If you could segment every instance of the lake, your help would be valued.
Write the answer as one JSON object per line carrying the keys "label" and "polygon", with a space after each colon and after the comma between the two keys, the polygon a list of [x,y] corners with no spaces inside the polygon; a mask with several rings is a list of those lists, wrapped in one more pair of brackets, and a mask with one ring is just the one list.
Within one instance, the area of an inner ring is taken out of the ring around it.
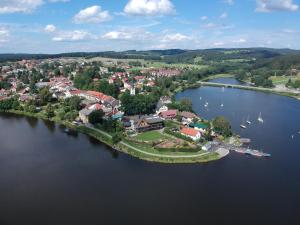
{"label": "lake", "polygon": [[[210,87],[205,87],[186,91],[177,95],[177,98],[190,97],[193,101],[195,110],[199,115],[209,119],[222,114],[231,121],[234,131],[253,140],[252,146],[272,154],[271,159],[259,159],[233,153],[221,160],[207,164],[185,165],[167,165],[145,162],[123,154],[119,154],[97,141],[82,134],[66,135],[63,127],[40,120],[5,114],[0,114],[0,225],[37,225],[128,224],[151,225],[155,224],[188,225],[211,224],[228,225],[241,224],[245,225],[262,224],[282,225],[291,224],[300,224],[300,175],[300,135],[295,134],[300,130],[300,101],[276,95],[235,89],[226,89]],[[241,121],[248,116],[253,123],[246,131],[239,128]],[[257,124],[257,118],[260,111],[265,121],[265,124]],[[206,101],[210,102],[207,110],[203,105]],[[294,140],[290,137],[294,134]],[[224,107],[219,106],[223,103]]]}

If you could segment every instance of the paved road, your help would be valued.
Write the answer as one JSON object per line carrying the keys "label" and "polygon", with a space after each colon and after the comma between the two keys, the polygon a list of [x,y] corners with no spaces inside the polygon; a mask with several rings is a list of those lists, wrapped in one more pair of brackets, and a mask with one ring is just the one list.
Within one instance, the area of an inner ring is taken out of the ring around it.
{"label": "paved road", "polygon": [[122,141],[121,144],[138,152],[147,155],[162,158],[171,158],[175,159],[182,158],[196,158],[204,156],[210,154],[210,152],[201,153],[199,154],[183,155],[171,155],[159,154],[147,152],[136,148],[135,147],[128,144]]}
{"label": "paved road", "polygon": [[288,90],[283,91],[277,90],[273,88],[265,88],[261,87],[247,86],[240,85],[228,84],[221,83],[207,82],[199,81],[198,83],[204,86],[208,86],[223,87],[227,87],[243,89],[249,90],[260,91],[264,91],[278,93],[288,93],[295,94],[299,93],[291,90],[290,91]]}

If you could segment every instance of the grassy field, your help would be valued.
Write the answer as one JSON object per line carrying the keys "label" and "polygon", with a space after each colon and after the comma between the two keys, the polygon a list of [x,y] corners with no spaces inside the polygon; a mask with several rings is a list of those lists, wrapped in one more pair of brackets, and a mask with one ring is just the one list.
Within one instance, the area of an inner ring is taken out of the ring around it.
{"label": "grassy field", "polygon": [[295,79],[300,79],[300,75],[296,76],[273,76],[269,78],[272,80],[272,81],[274,85],[282,84],[286,84],[289,80],[290,78],[293,81],[297,80]]}
{"label": "grassy field", "polygon": [[232,74],[214,74],[216,75],[212,75],[201,80],[202,81],[207,81],[212,79],[223,78],[230,78],[235,76]]}
{"label": "grassy field", "polygon": [[139,134],[136,138],[141,141],[149,141],[149,142],[151,141],[164,140],[169,138],[157,131],[149,131],[144,133]]}

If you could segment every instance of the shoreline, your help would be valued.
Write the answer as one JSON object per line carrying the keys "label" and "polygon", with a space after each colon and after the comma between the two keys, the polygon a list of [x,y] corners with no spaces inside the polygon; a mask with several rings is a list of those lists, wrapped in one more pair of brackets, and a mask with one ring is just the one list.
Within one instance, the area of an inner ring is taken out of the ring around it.
{"label": "shoreline", "polygon": [[186,84],[187,86],[182,87],[179,89],[171,93],[171,97],[175,95],[188,89],[195,89],[203,87],[216,87],[220,88],[223,87],[237,89],[245,90],[250,91],[256,91],[265,93],[269,93],[281,96],[283,96],[291,98],[298,100],[300,100],[300,94],[295,94],[288,92],[282,92],[270,89],[265,89],[260,87],[256,87],[240,86],[239,87],[235,86],[231,87],[233,86],[230,84],[226,84],[220,83],[216,84],[212,84],[208,82],[200,81],[199,81],[195,84]]}
{"label": "shoreline", "polygon": [[206,163],[222,159],[228,155],[221,155],[216,152],[210,152],[198,154],[193,153],[184,155],[167,155],[148,152],[142,150],[130,145],[123,140],[117,144],[113,144],[111,140],[111,135],[103,131],[94,128],[90,128],[86,126],[78,126],[74,125],[70,122],[47,118],[39,114],[35,114],[22,111],[14,110],[10,110],[8,111],[0,111],[2,113],[6,113],[10,114],[17,115],[39,119],[56,123],[56,124],[61,125],[78,132],[89,136],[94,138],[112,149],[117,151],[145,161],[156,163],[167,164],[185,164]]}

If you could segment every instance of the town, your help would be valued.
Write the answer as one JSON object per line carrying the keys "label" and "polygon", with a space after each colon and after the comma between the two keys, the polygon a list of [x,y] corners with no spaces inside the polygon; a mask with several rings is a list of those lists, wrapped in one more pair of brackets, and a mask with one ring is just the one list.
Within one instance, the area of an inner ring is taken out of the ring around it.
{"label": "town", "polygon": [[134,60],[125,60],[70,58],[54,58],[56,59],[25,60],[3,63],[0,68],[0,110],[51,120],[65,124],[68,128],[72,128],[89,134],[114,148],[146,160],[168,162],[197,162],[215,160],[225,156],[230,152],[220,146],[223,142],[229,140],[232,135],[230,124],[225,118],[219,117],[212,121],[208,121],[193,112],[191,100],[187,99],[175,100],[174,95],[177,89],[183,85],[180,76],[185,73],[193,72],[193,68],[185,67],[170,67],[166,65],[152,66],[149,62]]}

